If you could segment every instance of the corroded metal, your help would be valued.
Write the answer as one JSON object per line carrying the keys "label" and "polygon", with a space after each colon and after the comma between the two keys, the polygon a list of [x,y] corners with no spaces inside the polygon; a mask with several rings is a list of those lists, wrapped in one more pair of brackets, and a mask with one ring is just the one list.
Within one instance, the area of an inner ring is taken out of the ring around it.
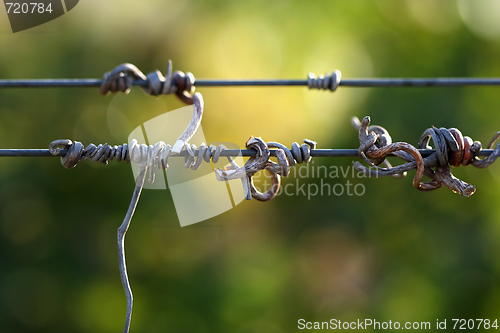
{"label": "corroded metal", "polygon": [[[402,175],[409,170],[416,169],[413,185],[421,191],[430,191],[444,186],[461,195],[467,197],[471,196],[476,190],[474,186],[455,177],[451,172],[450,166],[457,167],[471,164],[478,168],[484,168],[492,164],[500,156],[500,143],[495,149],[491,150],[495,142],[500,136],[500,131],[495,135],[488,146],[488,157],[484,159],[479,159],[478,155],[483,155],[481,143],[463,135],[458,129],[454,128],[449,129],[432,127],[423,132],[418,144],[419,151],[410,144],[405,142],[393,143],[387,130],[379,126],[369,126],[370,118],[366,116],[361,123],[356,117],[352,121],[355,128],[358,129],[360,142],[359,153],[368,163],[372,168],[367,167],[358,162],[353,165],[358,170],[370,176],[379,177],[393,175]],[[404,160],[405,164],[393,167],[385,159],[390,153]],[[428,156],[423,158],[421,152],[433,148],[429,145],[431,138],[436,149]],[[424,174],[432,180],[422,184],[421,179]],[[376,167],[385,162],[386,168]]]}

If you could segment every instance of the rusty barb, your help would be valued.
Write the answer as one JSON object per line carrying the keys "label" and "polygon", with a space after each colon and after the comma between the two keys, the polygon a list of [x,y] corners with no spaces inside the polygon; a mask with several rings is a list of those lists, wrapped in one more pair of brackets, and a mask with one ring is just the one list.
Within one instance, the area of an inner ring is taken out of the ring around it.
{"label": "rusty barb", "polygon": [[[361,122],[357,117],[352,118],[352,124],[359,132],[360,146],[358,152],[360,157],[366,161],[370,167],[365,166],[359,162],[354,163],[355,168],[366,175],[373,177],[382,177],[386,176],[401,177],[405,176],[408,170],[417,169],[413,181],[413,186],[421,191],[430,191],[444,186],[461,195],[467,197],[471,196],[477,190],[474,186],[455,177],[451,172],[450,166],[457,167],[461,165],[466,166],[471,164],[477,168],[485,168],[491,165],[500,155],[500,142],[487,158],[481,159],[477,156],[482,149],[480,141],[473,141],[470,137],[464,136],[457,128],[440,128],[432,127],[427,129],[422,135],[418,144],[419,149],[433,149],[429,145],[431,138],[435,147],[435,151],[424,159],[419,150],[409,143],[403,142],[392,143],[392,139],[387,130],[380,126],[370,126],[370,117],[366,116]],[[393,167],[385,158],[391,154],[402,159],[407,163]],[[500,136],[500,131],[494,135],[487,148],[491,150],[494,144]],[[428,182],[421,182],[423,174],[432,179]],[[383,164],[384,168],[377,166]]]}

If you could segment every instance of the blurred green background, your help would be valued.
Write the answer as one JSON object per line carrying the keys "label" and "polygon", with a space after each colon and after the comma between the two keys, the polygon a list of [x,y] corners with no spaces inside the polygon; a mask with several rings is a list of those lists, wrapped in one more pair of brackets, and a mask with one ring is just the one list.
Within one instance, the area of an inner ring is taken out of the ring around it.
{"label": "blurred green background", "polygon": [[[466,199],[446,189],[421,194],[411,186],[412,171],[407,179],[363,179],[352,177],[324,180],[333,185],[347,181],[365,186],[364,196],[281,195],[268,203],[244,202],[224,214],[181,229],[169,191],[144,190],[127,237],[126,248],[130,278],[135,298],[131,332],[298,332],[297,320],[315,321],[373,319],[380,321],[431,321],[461,318],[497,319],[500,315],[500,205],[500,162],[487,169],[454,168],[455,175],[477,186],[477,193]],[[71,12],[42,26],[12,34],[5,11],[0,10],[0,75],[1,79],[99,77],[122,62],[132,62],[145,72],[166,69],[168,59],[173,59],[174,69],[190,71],[199,78],[305,78],[308,72],[319,74],[339,68],[344,78],[381,77],[500,76],[500,0],[326,1],[112,1],[82,0]],[[62,168],[57,158],[2,158],[0,162],[0,332],[121,332],[125,314],[125,298],[117,270],[116,230],[125,215],[134,185],[130,166],[122,163],[98,164],[83,161],[72,171]],[[431,125],[457,128],[485,145],[500,128],[498,87],[367,89],[341,88],[335,93],[310,91],[305,88],[199,88],[205,99],[204,132],[208,141],[228,141],[243,146],[250,134],[288,145],[306,138],[317,140],[320,148],[357,148],[357,136],[350,124],[350,117],[370,115],[373,123],[386,127],[395,140],[416,144],[422,132]],[[128,96],[120,95],[122,110],[109,114],[113,96],[101,97],[96,89],[67,89],[4,89],[0,91],[0,148],[46,148],[53,139],[68,138],[86,143],[124,143],[131,129],[154,117],[183,105],[173,96],[152,98],[136,88]],[[317,159],[313,166],[352,167],[353,158]],[[283,184],[320,184],[318,177],[296,178],[283,179]]]}

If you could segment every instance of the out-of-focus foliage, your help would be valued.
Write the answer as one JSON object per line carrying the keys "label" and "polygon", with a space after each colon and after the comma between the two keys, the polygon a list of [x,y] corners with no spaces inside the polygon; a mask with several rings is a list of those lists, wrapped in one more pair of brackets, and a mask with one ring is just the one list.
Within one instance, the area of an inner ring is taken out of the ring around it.
{"label": "out-of-focus foliage", "polygon": [[[298,185],[321,184],[319,177],[291,177],[282,181],[294,195],[281,195],[269,203],[245,202],[224,214],[192,226],[180,228],[169,191],[144,190],[126,241],[129,273],[135,297],[132,332],[289,332],[297,329],[297,320],[319,321],[373,318],[379,321],[431,321],[455,318],[496,318],[500,312],[498,251],[500,242],[500,163],[484,171],[470,167],[453,170],[457,176],[477,185],[477,194],[464,199],[446,189],[420,194],[411,185],[411,179],[364,179],[351,175],[323,180],[331,185],[349,182],[366,186],[363,196],[317,195],[309,198],[296,190]],[[198,78],[305,78],[309,70],[318,74],[338,68],[345,78],[376,77],[500,76],[500,0],[326,1],[82,1],[71,12],[47,24],[12,35],[5,12],[0,13],[0,78],[98,77],[122,62],[131,62],[146,72],[157,68],[163,71],[171,58],[176,69],[193,72]],[[124,322],[125,302],[117,267],[116,230],[126,212],[134,184],[129,165],[111,162],[107,167],[82,161],[75,170],[64,170],[55,158],[1,158],[0,165],[0,332],[119,332]],[[394,140],[417,143],[422,132],[431,125],[460,128],[463,133],[486,144],[500,128],[498,88],[366,89],[341,88],[333,94],[298,88],[200,88],[205,100],[204,131],[208,141],[229,141],[242,145],[251,134],[289,145],[306,137],[319,141],[319,147],[356,148],[357,136],[348,118],[369,115],[374,123],[387,127]],[[137,89],[119,100],[120,110],[111,107],[114,96],[100,97],[96,89],[4,89],[0,91],[0,148],[45,148],[53,139],[68,138],[88,142],[123,143],[133,128],[158,115],[182,105],[172,96],[154,100]],[[323,166],[352,167],[352,158],[317,159],[309,170]]]}

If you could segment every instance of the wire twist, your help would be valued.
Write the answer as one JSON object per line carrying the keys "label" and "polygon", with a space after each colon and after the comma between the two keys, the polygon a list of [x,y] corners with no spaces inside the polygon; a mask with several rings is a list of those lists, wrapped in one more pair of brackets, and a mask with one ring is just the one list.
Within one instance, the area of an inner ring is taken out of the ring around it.
{"label": "wire twist", "polygon": [[114,93],[120,91],[126,93],[130,91],[134,80],[142,80],[147,82],[147,85],[142,89],[148,94],[153,96],[175,94],[186,104],[193,104],[194,83],[195,79],[193,74],[189,72],[185,73],[178,71],[172,72],[172,63],[169,59],[166,76],[163,76],[160,71],[156,70],[146,75],[134,65],[129,63],[121,64],[109,72],[105,73],[102,83],[99,90],[102,95],[106,95],[110,92]]}
{"label": "wire twist", "polygon": [[339,70],[335,70],[332,74],[319,75],[318,78],[314,73],[309,73],[307,81],[307,86],[311,89],[325,90],[330,89],[333,93],[337,89],[340,83],[341,79],[341,73]]}
{"label": "wire twist", "polygon": [[49,146],[49,150],[52,155],[58,155],[61,150],[60,146],[68,150],[66,154],[61,157],[61,163],[64,167],[69,169],[75,167],[79,161],[89,159],[94,162],[98,162],[107,165],[109,160],[115,159],[118,162],[123,161],[130,162],[130,157],[127,144],[111,146],[106,143],[97,145],[91,143],[86,147],[80,142],[67,139],[59,139],[51,142]]}
{"label": "wire twist", "polygon": [[[169,167],[168,160],[172,155],[176,155],[170,144],[160,141],[153,145],[139,144],[135,138],[128,144],[112,146],[106,143],[97,145],[91,143],[86,147],[80,142],[67,139],[59,139],[50,143],[49,150],[52,155],[59,155],[61,148],[68,150],[61,158],[61,164],[67,169],[75,168],[78,162],[86,159],[107,165],[110,160],[132,162],[143,168],[149,170],[148,182],[153,183],[155,179],[155,168],[165,170]],[[277,186],[276,191],[271,191],[265,200],[254,187],[244,183],[245,196],[248,200],[253,197],[263,201],[272,199],[279,189],[280,176],[289,176],[290,168],[301,163],[308,163],[311,159],[311,150],[316,148],[316,142],[306,139],[302,145],[294,142],[291,149],[280,143],[276,142],[265,143],[261,138],[251,137],[246,144],[247,149],[257,149],[257,156],[250,158],[242,168],[238,166],[231,156],[227,156],[231,166],[224,169],[215,169],[216,179],[222,181],[247,178],[250,183],[254,175],[265,168],[275,177]],[[203,143],[198,147],[193,144],[185,144],[182,151],[188,153],[184,157],[184,167],[194,170],[198,169],[202,162],[216,163],[220,160],[221,153],[228,148],[223,145],[216,146]],[[277,163],[270,161],[270,153],[269,148],[275,148]]]}
{"label": "wire twist", "polygon": [[[114,159],[118,162],[122,161],[134,163],[149,170],[150,175],[148,181],[153,184],[155,177],[154,167],[165,171],[168,167],[168,160],[171,155],[175,154],[172,150],[172,146],[162,141],[158,142],[154,145],[138,144],[137,140],[133,139],[129,144],[111,146],[108,143],[96,145],[92,143],[86,147],[80,142],[67,139],[61,139],[50,142],[49,151],[54,155],[58,155],[62,148],[67,149],[66,155],[61,157],[61,164],[66,168],[70,169],[75,167],[79,161],[90,159],[91,161],[100,163],[107,165],[109,161]],[[198,169],[203,161],[209,163],[211,162],[218,163],[221,153],[228,148],[223,145],[216,146],[203,143],[199,148],[195,145],[186,144],[184,149],[189,154],[184,157],[184,166],[193,170]],[[229,155],[227,158],[233,166],[237,166],[232,158]]]}
{"label": "wire twist", "polygon": [[[125,93],[129,92],[135,80],[144,81],[148,84],[142,88],[146,93],[153,96],[175,94],[186,104],[193,104],[193,98],[195,79],[193,74],[189,72],[176,71],[172,73],[172,63],[169,59],[166,76],[163,76],[160,71],[156,70],[146,75],[134,65],[129,63],[125,63],[115,67],[112,71],[105,73],[99,90],[102,95],[106,95],[110,92],[115,93],[120,91]],[[341,81],[341,72],[336,70],[329,74],[321,75],[317,76],[310,72],[307,79],[307,86],[312,89],[336,91]]]}

